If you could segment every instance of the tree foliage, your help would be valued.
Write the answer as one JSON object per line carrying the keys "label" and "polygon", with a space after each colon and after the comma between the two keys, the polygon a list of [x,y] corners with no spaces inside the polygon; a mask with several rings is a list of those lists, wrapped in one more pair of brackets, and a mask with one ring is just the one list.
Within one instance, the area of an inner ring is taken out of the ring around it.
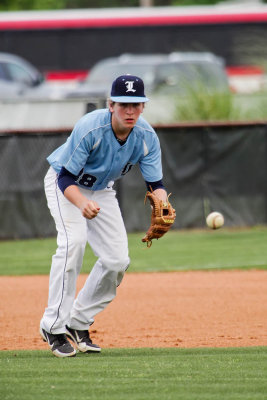
{"label": "tree foliage", "polygon": [[[64,9],[87,8],[100,8],[123,7],[137,7],[141,5],[141,0],[0,0],[0,11],[10,11],[33,10],[53,10]],[[221,0],[153,0],[153,4],[156,6],[163,6],[178,5],[182,6],[195,5],[212,5],[223,1]],[[263,2],[267,3],[267,0],[263,0]]]}

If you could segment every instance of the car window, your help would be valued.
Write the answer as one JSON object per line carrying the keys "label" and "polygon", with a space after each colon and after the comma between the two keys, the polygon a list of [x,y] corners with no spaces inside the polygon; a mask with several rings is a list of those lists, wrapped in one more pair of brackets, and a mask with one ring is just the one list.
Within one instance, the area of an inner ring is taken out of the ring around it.
{"label": "car window", "polygon": [[146,85],[151,85],[155,78],[155,66],[148,64],[137,64],[133,63],[121,64],[104,64],[100,65],[100,64],[93,69],[89,75],[87,83],[88,82],[96,84],[97,83],[102,85],[106,84],[110,85],[111,82],[117,77],[121,75],[128,74],[136,75],[141,77]]}
{"label": "car window", "polygon": [[3,67],[2,63],[0,63],[0,79],[6,79],[6,76],[5,71]]}
{"label": "car window", "polygon": [[204,83],[210,88],[225,89],[227,86],[227,81],[226,76],[222,68],[219,66],[215,64],[208,63],[204,63],[202,64],[200,63],[196,65],[196,70],[199,77],[203,83]]}
{"label": "car window", "polygon": [[90,73],[87,81],[91,83],[105,85],[103,84],[108,84],[108,85],[115,79],[117,75],[121,75],[126,72],[124,72],[124,68],[123,67],[119,65],[115,65],[99,64],[93,69],[92,69],[91,73]]}
{"label": "car window", "polygon": [[182,64],[178,67],[174,64],[163,64],[157,68],[156,89],[162,92],[167,93],[178,92],[180,93],[184,91],[183,87],[185,82],[187,82],[189,79],[186,67]]}
{"label": "car window", "polygon": [[227,82],[223,71],[218,65],[206,63],[178,62],[180,63],[163,64],[157,71],[157,90],[164,94],[171,93],[184,94],[191,90],[219,90],[227,88]]}
{"label": "car window", "polygon": [[33,84],[33,80],[30,74],[24,68],[17,64],[13,63],[6,63],[6,68],[9,76],[11,80],[25,84],[29,86],[32,86]]}

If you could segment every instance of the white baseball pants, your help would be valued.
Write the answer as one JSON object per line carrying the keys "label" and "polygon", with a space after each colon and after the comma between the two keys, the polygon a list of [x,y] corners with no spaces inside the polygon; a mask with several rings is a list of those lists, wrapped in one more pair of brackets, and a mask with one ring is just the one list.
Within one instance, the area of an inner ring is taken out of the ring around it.
{"label": "white baseball pants", "polygon": [[[48,304],[41,321],[41,327],[48,332],[55,334],[65,333],[65,324],[77,330],[87,330],[94,321],[95,315],[104,309],[113,299],[116,295],[116,291],[130,262],[128,254],[128,243],[126,231],[114,190],[110,188],[99,191],[92,191],[80,188],[82,192],[88,199],[96,201],[100,207],[100,211],[94,219],[90,220],[83,217],[80,210],[65,198],[57,184],[57,174],[51,166],[45,178],[45,191],[49,209],[55,221],[57,232],[57,251],[53,257],[50,274]],[[85,248],[87,241],[91,247],[94,253],[98,258],[83,287],[75,300],[76,288],[76,281],[82,266]]]}

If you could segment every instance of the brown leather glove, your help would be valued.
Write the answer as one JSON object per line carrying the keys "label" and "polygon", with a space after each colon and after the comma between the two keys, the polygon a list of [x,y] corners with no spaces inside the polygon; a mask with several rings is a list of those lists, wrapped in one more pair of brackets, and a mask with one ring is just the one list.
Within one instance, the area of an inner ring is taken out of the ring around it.
{"label": "brown leather glove", "polygon": [[152,239],[158,239],[164,235],[171,227],[174,222],[176,217],[176,213],[170,203],[168,199],[164,202],[151,192],[147,191],[145,198],[145,204],[148,197],[150,201],[152,209],[151,220],[151,224],[146,234],[142,239],[142,242],[147,242],[147,247],[151,247],[152,243]]}

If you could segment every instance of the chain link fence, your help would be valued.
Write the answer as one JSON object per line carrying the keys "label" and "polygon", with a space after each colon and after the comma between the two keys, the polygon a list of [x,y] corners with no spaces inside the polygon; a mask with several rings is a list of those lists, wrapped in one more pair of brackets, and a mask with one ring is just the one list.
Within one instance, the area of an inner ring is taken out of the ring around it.
{"label": "chain link fence", "polygon": [[[155,127],[161,143],[164,175],[164,182],[171,195],[170,200],[178,213],[174,228],[179,229],[204,227],[207,213],[218,210],[224,214],[226,226],[251,226],[267,223],[267,124],[238,124],[180,125]],[[56,233],[53,220],[47,207],[43,184],[43,180],[48,168],[46,157],[56,148],[64,142],[71,132],[66,130],[53,131],[19,132],[0,133],[0,239],[32,238],[54,236]],[[144,206],[143,200],[146,188],[138,167],[134,166],[129,173],[116,183],[118,197],[128,232],[145,230],[149,224],[150,212],[148,205]]]}

